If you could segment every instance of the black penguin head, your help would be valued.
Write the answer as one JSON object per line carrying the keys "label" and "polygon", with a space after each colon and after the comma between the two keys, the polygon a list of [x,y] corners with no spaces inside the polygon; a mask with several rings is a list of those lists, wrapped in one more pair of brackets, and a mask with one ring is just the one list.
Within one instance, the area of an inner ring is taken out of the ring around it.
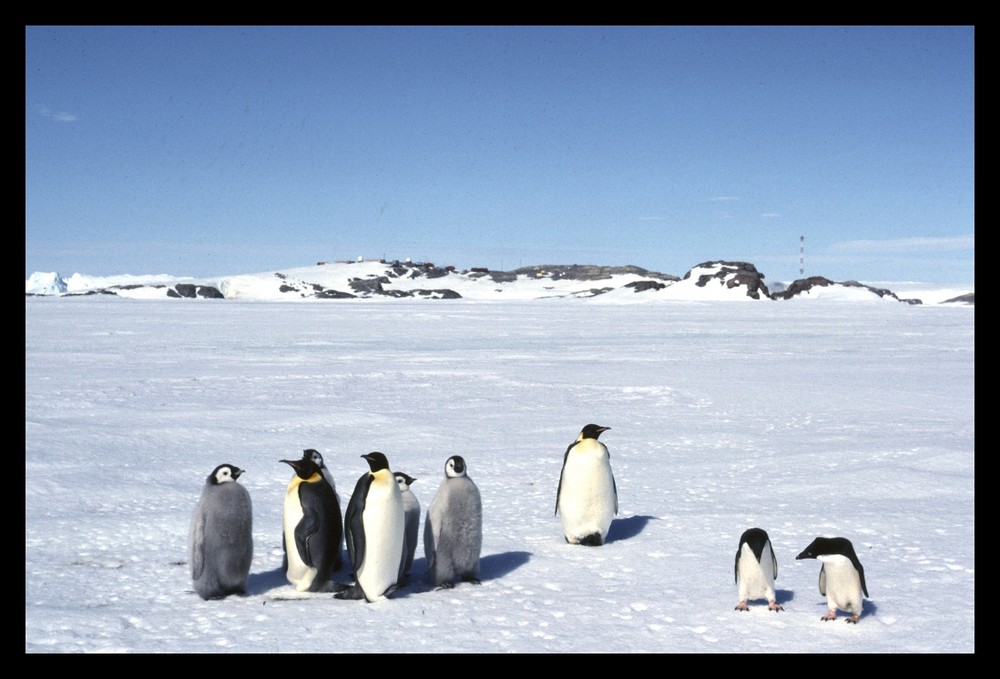
{"label": "black penguin head", "polygon": [[207,478],[207,482],[212,485],[218,485],[222,483],[231,482],[235,481],[245,471],[232,464],[225,463],[217,466]]}
{"label": "black penguin head", "polygon": [[397,471],[394,474],[395,477],[399,486],[400,490],[405,490],[417,480],[416,478],[412,477],[405,473]]}
{"label": "black penguin head", "polygon": [[463,457],[455,455],[451,457],[446,461],[445,468],[446,478],[454,478],[466,476],[466,464]]}
{"label": "black penguin head", "polygon": [[764,529],[754,527],[746,530],[741,536],[738,548],[738,554],[744,544],[748,544],[759,563],[764,549],[770,538]]}
{"label": "black penguin head", "polygon": [[360,456],[365,459],[366,459],[369,465],[371,472],[376,472],[389,469],[389,464],[386,457],[383,453],[376,451]]}
{"label": "black penguin head", "polygon": [[311,457],[303,457],[302,459],[296,460],[279,460],[293,467],[297,476],[302,479],[308,479],[315,474],[320,473],[320,467],[313,461]]}
{"label": "black penguin head", "polygon": [[849,558],[853,561],[858,560],[852,544],[848,539],[840,537],[831,538],[821,537],[816,537],[809,546],[798,555],[795,559],[815,559],[821,556],[828,555],[841,555]]}
{"label": "black penguin head", "polygon": [[303,459],[310,458],[321,470],[324,466],[324,462],[323,457],[317,450],[313,449],[305,449],[303,452]]}
{"label": "black penguin head", "polygon": [[610,427],[606,427],[593,424],[587,424],[580,433],[580,440],[589,438],[597,440],[600,434],[605,431],[610,429]]}

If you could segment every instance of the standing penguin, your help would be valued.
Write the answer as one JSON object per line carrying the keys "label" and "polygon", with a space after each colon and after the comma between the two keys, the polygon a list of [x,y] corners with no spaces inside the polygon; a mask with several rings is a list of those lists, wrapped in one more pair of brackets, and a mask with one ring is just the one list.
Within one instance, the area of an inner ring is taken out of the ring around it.
{"label": "standing penguin", "polygon": [[343,541],[343,520],[341,514],[341,498],[337,492],[334,478],[332,473],[329,468],[325,463],[323,456],[316,449],[305,449],[303,452],[303,457],[309,456],[316,463],[319,468],[324,480],[329,484],[335,495],[337,500],[337,519],[341,524],[341,538],[336,550],[336,558],[333,569],[335,571],[339,571],[343,565],[342,557]]}
{"label": "standing penguin", "polygon": [[482,507],[479,489],[467,474],[467,467],[463,458],[457,455],[448,458],[445,465],[445,476],[428,509],[423,533],[425,554],[430,583],[440,588],[451,588],[459,580],[480,585],[479,574],[482,539]]}
{"label": "standing penguin", "polygon": [[287,560],[286,577],[297,591],[321,592],[333,589],[330,577],[340,559],[340,547],[343,537],[343,525],[337,496],[332,487],[324,480],[321,469],[309,455],[305,455],[300,460],[280,460],[296,470],[287,487],[284,503],[284,543]]}
{"label": "standing penguin", "polygon": [[382,600],[397,588],[405,540],[403,499],[399,486],[384,454],[380,452],[372,452],[361,456],[368,462],[370,469],[358,479],[345,514],[346,541],[355,581],[354,585],[342,587],[334,596],[341,599],[364,599],[370,602]]}
{"label": "standing penguin", "polygon": [[189,537],[189,551],[191,570],[195,591],[204,599],[219,599],[231,594],[245,592],[253,554],[252,521],[252,503],[247,489],[236,482],[243,470],[232,464],[223,464],[216,467],[207,478],[192,518]]}
{"label": "standing penguin", "polygon": [[859,621],[862,611],[862,594],[868,596],[863,568],[850,541],[842,537],[829,538],[817,537],[796,559],[817,559],[822,563],[819,575],[819,593],[827,598],[828,613],[820,619],[825,621],[837,619],[837,608],[851,613],[846,622],[855,624]]}
{"label": "standing penguin", "polygon": [[600,434],[611,428],[588,423],[566,451],[560,476],[554,513],[561,515],[564,536],[568,543],[595,546],[603,545],[614,516],[618,514],[618,496],[607,447],[597,440]]}
{"label": "standing penguin", "polygon": [[782,606],[776,602],[774,582],[778,573],[778,566],[768,534],[762,528],[749,528],[741,536],[735,558],[735,581],[738,586],[739,600],[735,610],[748,611],[748,599],[766,598],[768,602],[768,609],[776,612],[784,610]]}
{"label": "standing penguin", "polygon": [[403,502],[405,527],[404,532],[405,541],[399,579],[401,584],[412,568],[417,542],[421,510],[419,502],[410,487],[417,479],[397,470],[394,475],[401,492]]}

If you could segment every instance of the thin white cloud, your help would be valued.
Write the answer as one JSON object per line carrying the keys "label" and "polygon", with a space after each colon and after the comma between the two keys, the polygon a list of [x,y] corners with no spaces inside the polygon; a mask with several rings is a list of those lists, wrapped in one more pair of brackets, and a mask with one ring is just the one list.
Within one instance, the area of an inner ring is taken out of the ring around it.
{"label": "thin white cloud", "polygon": [[855,253],[912,252],[932,252],[966,250],[974,250],[974,235],[963,235],[950,237],[917,237],[883,240],[864,240],[846,241],[832,244],[829,249],[834,252]]}
{"label": "thin white cloud", "polygon": [[715,202],[730,201],[734,201],[738,200],[738,197],[732,196],[718,196],[716,197],[710,198],[710,201]]}
{"label": "thin white cloud", "polygon": [[770,212],[766,212],[761,214],[761,217],[767,219],[779,218],[781,215],[778,213]]}
{"label": "thin white cloud", "polygon": [[43,105],[39,107],[39,111],[42,116],[58,122],[74,122],[78,120],[78,116],[72,113],[64,111],[55,112],[50,110],[47,106]]}

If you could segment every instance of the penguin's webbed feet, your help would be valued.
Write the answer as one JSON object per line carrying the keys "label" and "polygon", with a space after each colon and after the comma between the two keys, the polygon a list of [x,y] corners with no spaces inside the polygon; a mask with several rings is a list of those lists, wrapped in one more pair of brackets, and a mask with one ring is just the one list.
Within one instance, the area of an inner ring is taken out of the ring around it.
{"label": "penguin's webbed feet", "polygon": [[768,609],[776,612],[785,610],[782,606],[774,601],[770,601],[768,605]]}
{"label": "penguin's webbed feet", "polygon": [[455,583],[450,581],[446,581],[441,583],[435,588],[436,590],[451,589],[455,587]]}
{"label": "penguin's webbed feet", "polygon": [[477,578],[473,576],[463,576],[462,581],[468,583],[475,585],[482,585],[481,581]]}
{"label": "penguin's webbed feet", "polygon": [[846,622],[850,624],[856,624],[859,622],[860,616],[861,615],[855,614],[846,619]]}
{"label": "penguin's webbed feet", "polygon": [[749,611],[749,607],[745,601],[741,601],[736,605],[735,610],[742,611]]}
{"label": "penguin's webbed feet", "polygon": [[837,615],[835,610],[830,610],[826,615],[820,618],[821,621],[828,621],[836,619]]}

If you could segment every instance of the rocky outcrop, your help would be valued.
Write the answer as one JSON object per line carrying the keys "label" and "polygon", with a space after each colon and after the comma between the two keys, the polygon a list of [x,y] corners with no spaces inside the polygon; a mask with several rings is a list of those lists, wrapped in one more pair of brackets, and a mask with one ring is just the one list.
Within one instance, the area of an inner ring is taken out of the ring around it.
{"label": "rocky outcrop", "polygon": [[712,261],[700,264],[684,275],[684,280],[689,279],[694,271],[711,271],[711,273],[698,273],[698,277],[695,283],[698,287],[704,287],[713,280],[718,280],[722,282],[729,288],[745,286],[747,290],[746,295],[754,299],[761,299],[762,294],[765,299],[773,299],[764,281],[764,275],[758,272],[754,265],[743,262]]}
{"label": "rocky outcrop", "polygon": [[888,298],[913,305],[923,304],[920,299],[901,299],[889,290],[865,285],[855,281],[835,282],[820,275],[792,282],[783,292],[774,294],[776,299],[790,299],[796,296],[807,292],[816,287],[825,287],[835,285],[865,289],[883,298]]}

